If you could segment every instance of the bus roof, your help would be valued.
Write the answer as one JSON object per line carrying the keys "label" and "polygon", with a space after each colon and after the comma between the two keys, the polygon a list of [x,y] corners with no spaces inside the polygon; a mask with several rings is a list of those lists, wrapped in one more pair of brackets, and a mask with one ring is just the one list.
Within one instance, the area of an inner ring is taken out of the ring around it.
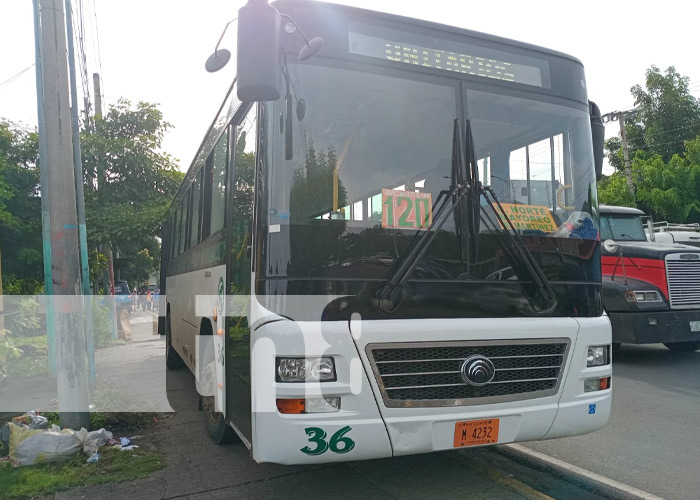
{"label": "bus roof", "polygon": [[344,11],[349,14],[363,15],[430,28],[450,33],[478,38],[488,41],[509,45],[523,49],[539,52],[545,55],[565,58],[583,65],[579,59],[568,54],[536,45],[482,32],[434,22],[373,10],[325,2],[302,0],[277,0],[271,3],[281,12],[287,13],[294,9],[328,9],[332,11]]}

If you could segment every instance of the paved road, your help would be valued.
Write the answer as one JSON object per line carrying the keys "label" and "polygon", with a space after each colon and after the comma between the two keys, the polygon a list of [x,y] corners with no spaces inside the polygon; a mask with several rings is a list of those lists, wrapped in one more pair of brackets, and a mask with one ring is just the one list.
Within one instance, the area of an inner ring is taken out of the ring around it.
{"label": "paved road", "polygon": [[[328,500],[382,499],[495,499],[536,500],[569,499],[593,500],[602,498],[580,485],[574,484],[485,448],[380,460],[312,466],[287,466],[254,463],[243,443],[217,447],[206,436],[202,414],[197,410],[198,400],[192,375],[185,371],[169,372],[167,379],[170,402],[177,411],[160,420],[158,424],[144,432],[141,445],[155,448],[166,455],[168,466],[145,479],[134,482],[75,489],[57,494],[54,499],[96,498],[125,499],[139,498],[240,499]],[[151,337],[149,324],[139,318],[146,318],[148,313],[138,312],[133,317],[134,340],[127,346],[122,346],[122,359],[129,360],[130,371],[153,376],[153,344],[159,342],[162,355],[163,339]],[[137,352],[145,352],[140,366]]]}
{"label": "paved road", "polygon": [[667,499],[700,499],[700,352],[689,354],[673,353],[661,345],[635,346],[625,345],[613,364],[613,404],[610,424],[599,432],[586,436],[528,444],[531,448]]}

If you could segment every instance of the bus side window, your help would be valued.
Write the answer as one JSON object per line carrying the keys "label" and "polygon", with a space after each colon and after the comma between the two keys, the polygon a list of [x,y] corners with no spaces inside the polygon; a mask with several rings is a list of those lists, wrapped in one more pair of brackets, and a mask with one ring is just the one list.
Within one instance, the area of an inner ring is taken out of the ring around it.
{"label": "bus side window", "polygon": [[239,125],[235,127],[235,141],[233,145],[234,157],[234,174],[229,199],[233,206],[231,211],[232,239],[230,262],[232,273],[231,293],[250,293],[250,274],[251,270],[250,253],[247,248],[251,245],[251,228],[253,212],[255,163],[255,154],[257,143],[257,105],[253,105]]}
{"label": "bus side window", "polygon": [[225,132],[218,141],[207,163],[207,174],[206,185],[210,192],[208,196],[210,200],[209,221],[209,226],[206,230],[206,235],[203,234],[202,238],[221,231],[224,227],[226,204],[226,181],[228,150],[228,132]]}

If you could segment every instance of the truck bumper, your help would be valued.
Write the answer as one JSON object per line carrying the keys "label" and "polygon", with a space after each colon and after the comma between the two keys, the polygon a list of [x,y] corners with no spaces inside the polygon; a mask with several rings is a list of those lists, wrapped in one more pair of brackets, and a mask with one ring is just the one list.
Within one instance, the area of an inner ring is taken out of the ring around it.
{"label": "truck bumper", "polygon": [[647,344],[652,343],[669,343],[695,341],[700,341],[700,310],[673,310],[671,311],[645,312],[607,312],[612,326],[612,334],[613,342],[620,343]]}

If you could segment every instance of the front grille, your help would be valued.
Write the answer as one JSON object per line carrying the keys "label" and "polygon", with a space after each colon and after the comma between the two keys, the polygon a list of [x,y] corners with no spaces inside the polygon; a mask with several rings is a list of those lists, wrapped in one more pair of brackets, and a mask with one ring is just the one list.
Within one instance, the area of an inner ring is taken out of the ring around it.
{"label": "front grille", "polygon": [[[542,340],[462,342],[435,342],[400,344],[369,344],[366,350],[386,406],[393,407],[428,406],[453,406],[472,405],[537,398],[556,394],[560,383],[570,343],[568,339]],[[461,375],[461,366],[466,359],[477,354],[490,358],[496,370],[493,380],[485,386],[477,387],[465,383]]]}
{"label": "front grille", "polygon": [[666,257],[666,267],[669,292],[670,307],[675,309],[692,308],[696,308],[700,307],[700,260],[689,260],[686,256],[691,255],[695,256],[699,254],[671,254]]}

